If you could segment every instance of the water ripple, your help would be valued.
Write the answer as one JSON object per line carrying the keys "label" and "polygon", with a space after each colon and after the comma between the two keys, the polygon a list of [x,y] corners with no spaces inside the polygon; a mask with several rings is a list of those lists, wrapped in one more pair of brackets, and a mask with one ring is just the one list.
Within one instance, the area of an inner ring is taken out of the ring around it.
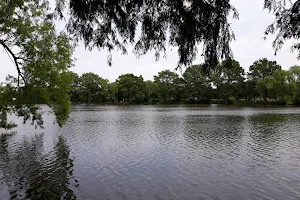
{"label": "water ripple", "polygon": [[[181,199],[229,199],[276,199],[300,199],[300,173],[299,169],[300,161],[300,108],[275,108],[259,109],[255,108],[198,107],[127,106],[75,106],[66,125],[61,130],[48,124],[43,134],[39,134],[27,127],[26,135],[20,130],[15,134],[8,135],[0,141],[0,199],[22,199],[26,198],[37,199],[58,199],[62,196],[66,199],[76,198],[81,199]],[[62,134],[65,139],[57,139],[57,134]]]}

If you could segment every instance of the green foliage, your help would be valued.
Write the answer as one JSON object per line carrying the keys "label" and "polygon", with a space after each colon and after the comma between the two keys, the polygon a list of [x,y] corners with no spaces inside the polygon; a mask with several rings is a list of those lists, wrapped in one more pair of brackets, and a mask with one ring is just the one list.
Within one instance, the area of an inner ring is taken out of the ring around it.
{"label": "green foliage", "polygon": [[278,62],[274,61],[270,61],[265,58],[261,59],[258,59],[260,60],[256,61],[250,66],[249,71],[248,78],[254,80],[259,80],[263,79],[268,76],[272,75],[276,70],[280,70],[281,68],[281,66],[276,63]]}
{"label": "green foliage", "polygon": [[77,100],[80,102],[90,103],[93,102],[105,101],[106,95],[107,97],[108,87],[108,83],[109,81],[100,77],[96,74],[92,73],[85,73],[79,78],[80,90],[76,92],[78,92],[79,99]]}
{"label": "green foliage", "polygon": [[[256,61],[250,66],[248,75],[248,79],[251,83],[252,85],[256,87],[256,92],[264,99],[265,103],[269,97],[267,83],[270,82],[270,76],[277,70],[281,70],[281,66],[276,63],[278,62],[274,61],[270,61],[265,58]],[[254,93],[254,97],[255,97],[255,93],[253,92]]]}
{"label": "green foliage", "polygon": [[267,102],[268,93],[268,89],[267,87],[268,79],[271,77],[267,77],[264,79],[258,80],[256,83],[256,90],[260,97],[263,97],[264,101]]}
{"label": "green foliage", "polygon": [[229,96],[228,99],[228,104],[236,104],[237,102],[235,97],[233,96]]}
{"label": "green foliage", "polygon": [[297,65],[290,67],[290,77],[292,80],[292,81],[296,82],[300,82],[300,66],[295,66]]}
{"label": "green foliage", "polygon": [[180,87],[179,82],[179,77],[176,73],[172,72],[169,70],[166,70],[159,72],[157,76],[154,76],[154,84],[155,82],[157,86],[156,90],[157,96],[159,101],[165,103],[174,101],[178,100],[178,87]]}
{"label": "green foliage", "polygon": [[108,88],[107,98],[106,99],[111,102],[117,102],[118,100],[118,86],[116,82],[112,82],[114,83],[109,83]]}
{"label": "green foliage", "polygon": [[204,65],[195,65],[188,67],[183,74],[183,78],[185,82],[184,87],[185,98],[189,100],[191,102],[209,102],[211,97],[212,89],[209,78],[206,73],[204,69]]}
{"label": "green foliage", "polygon": [[266,97],[276,100],[279,104],[294,104],[295,99],[298,93],[295,81],[291,78],[291,73],[290,71],[280,70],[275,70],[272,75],[266,76],[264,79],[258,80],[256,88],[259,94],[259,95],[263,97],[266,102]]}
{"label": "green foliage", "polygon": [[300,66],[292,66],[289,70],[289,75],[288,79],[290,84],[293,91],[293,103],[297,105],[299,105],[300,103]]}
{"label": "green foliage", "polygon": [[119,76],[117,80],[116,81],[118,90],[117,94],[119,101],[132,102],[138,103],[144,101],[144,100],[146,96],[146,85],[144,81],[142,76],[139,76],[139,77],[132,74],[126,74]]}
{"label": "green foliage", "polygon": [[145,81],[146,87],[146,96],[147,102],[152,103],[154,103],[158,101],[157,88],[157,84],[155,82],[151,81]]}
{"label": "green foliage", "polygon": [[228,60],[225,60],[221,63],[214,69],[210,72],[210,79],[213,84],[216,88],[216,95],[218,99],[228,99],[228,97],[233,96],[236,98],[242,98],[245,94],[241,91],[245,91],[244,76],[244,70],[237,61],[230,59],[226,59]]}
{"label": "green foliage", "polygon": [[[108,85],[102,98],[95,98],[94,102],[127,103],[203,103],[239,104],[243,105],[250,103],[292,104],[296,105],[300,103],[300,66],[292,66],[288,71],[282,70],[276,62],[263,59],[254,62],[247,77],[244,70],[236,60],[229,59],[223,61],[215,68],[208,70],[204,64],[190,66],[185,71],[181,77],[176,73],[169,70],[164,70],[160,72],[154,77],[154,81],[144,81],[142,77],[131,74],[120,75],[116,82],[110,83],[104,82]],[[74,79],[72,86],[73,95],[72,100],[75,102],[81,95],[78,91],[89,92],[89,95],[101,94],[102,87],[98,87],[94,80],[105,80],[96,75],[89,72],[81,77],[74,73],[73,75]],[[82,84],[82,77],[86,77],[88,84]],[[93,101],[82,101],[80,102],[92,103]],[[260,100],[264,98],[264,102]]]}
{"label": "green foliage", "polygon": [[69,94],[72,77],[68,71],[72,64],[72,49],[67,35],[63,33],[56,33],[54,23],[47,19],[47,12],[48,6],[47,1],[23,0],[13,0],[9,1],[0,1],[0,36],[1,34],[0,44],[11,58],[17,68],[18,74],[17,78],[8,77],[5,89],[1,91],[0,98],[0,111],[1,117],[0,128],[7,129],[13,127],[13,123],[7,122],[7,114],[14,114],[24,119],[24,123],[29,120],[34,124],[41,127],[43,123],[42,116],[42,112],[36,104],[40,103],[47,104],[52,110],[56,117],[57,123],[61,126],[67,119],[70,109],[70,98]]}
{"label": "green foliage", "polygon": [[252,79],[247,79],[245,83],[246,87],[245,85],[245,95],[247,100],[249,101],[253,100],[255,101],[259,94],[258,93],[256,88],[257,86],[257,81]]}

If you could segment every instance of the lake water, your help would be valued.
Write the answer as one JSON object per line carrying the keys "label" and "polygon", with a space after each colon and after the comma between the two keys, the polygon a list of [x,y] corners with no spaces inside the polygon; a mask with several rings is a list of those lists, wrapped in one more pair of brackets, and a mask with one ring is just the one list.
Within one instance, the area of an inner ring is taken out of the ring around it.
{"label": "lake water", "polygon": [[44,130],[34,128],[28,125],[21,125],[11,133],[0,136],[0,199],[76,199],[109,199],[113,200],[164,199],[193,200],[208,199],[219,200],[268,199],[285,200],[300,199],[300,108],[253,108],[221,107],[212,105],[204,107],[171,106],[167,107],[155,106],[74,106],[67,124],[61,129],[53,124],[53,116],[46,114]]}

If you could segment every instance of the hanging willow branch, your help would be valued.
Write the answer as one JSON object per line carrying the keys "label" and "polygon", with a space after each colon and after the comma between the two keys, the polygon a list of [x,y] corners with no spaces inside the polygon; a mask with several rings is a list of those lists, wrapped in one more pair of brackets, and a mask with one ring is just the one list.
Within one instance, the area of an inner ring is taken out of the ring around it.
{"label": "hanging willow branch", "polygon": [[[238,14],[235,8],[231,5],[229,0],[216,0],[212,1],[204,0],[114,0],[107,1],[103,0],[92,1],[80,0],[56,0],[56,6],[55,13],[57,17],[63,18],[64,9],[68,9],[70,17],[67,26],[68,32],[72,35],[75,40],[83,40],[86,48],[91,49],[96,48],[101,49],[105,48],[110,52],[115,49],[121,50],[122,53],[127,53],[127,45],[134,45],[134,52],[138,57],[152,51],[155,53],[156,60],[160,57],[160,53],[166,53],[167,46],[172,46],[178,49],[179,60],[178,61],[178,66],[189,66],[195,58],[198,52],[197,45],[203,44],[203,55],[206,63],[215,65],[219,59],[233,57],[229,44],[235,38],[228,22],[228,17],[231,12],[235,18],[238,18]],[[108,63],[111,64],[111,56],[109,56]]]}
{"label": "hanging willow branch", "polygon": [[[288,0],[265,0],[264,8],[273,14],[275,18],[274,22],[268,26],[265,32],[265,35],[272,34],[276,35],[275,39],[273,42],[273,47],[275,51],[275,55],[281,49],[285,42],[291,39],[296,39],[294,40],[299,41],[300,37],[300,0],[296,0],[292,1]],[[291,51],[297,51],[298,55],[297,58],[300,59],[300,43],[295,41],[295,44],[291,46]]]}

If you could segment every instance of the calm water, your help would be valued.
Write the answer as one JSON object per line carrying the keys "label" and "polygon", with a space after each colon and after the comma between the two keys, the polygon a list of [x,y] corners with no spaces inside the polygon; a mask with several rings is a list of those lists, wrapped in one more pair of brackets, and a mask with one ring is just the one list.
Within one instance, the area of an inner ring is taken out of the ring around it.
{"label": "calm water", "polygon": [[109,199],[113,200],[158,199],[189,199],[193,200],[206,199],[239,199],[272,199],[285,200],[300,199],[300,108],[294,108],[231,108],[212,106],[206,107],[186,107],[128,106],[124,107],[110,106],[74,106],[67,124],[61,129],[54,125],[52,115],[46,115],[45,130],[34,130],[30,125],[21,125],[13,132],[0,136],[0,199],[68,199]]}

